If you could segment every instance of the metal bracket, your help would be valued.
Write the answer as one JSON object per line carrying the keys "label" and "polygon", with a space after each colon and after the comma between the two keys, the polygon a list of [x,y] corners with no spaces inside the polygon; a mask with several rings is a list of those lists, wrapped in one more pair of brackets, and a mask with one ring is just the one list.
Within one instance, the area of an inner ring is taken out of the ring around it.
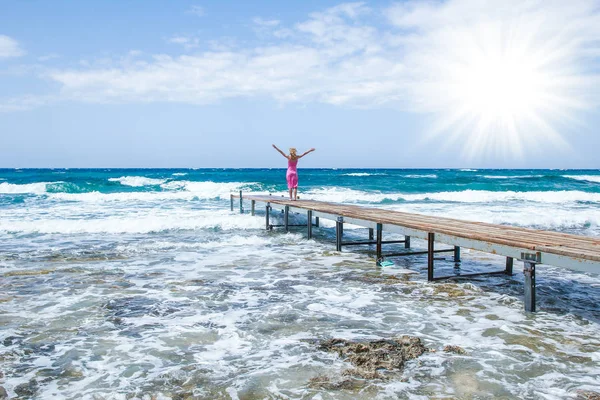
{"label": "metal bracket", "polygon": [[541,258],[541,252],[531,253],[521,252],[521,255],[520,260],[523,261],[527,261],[537,263],[542,263]]}

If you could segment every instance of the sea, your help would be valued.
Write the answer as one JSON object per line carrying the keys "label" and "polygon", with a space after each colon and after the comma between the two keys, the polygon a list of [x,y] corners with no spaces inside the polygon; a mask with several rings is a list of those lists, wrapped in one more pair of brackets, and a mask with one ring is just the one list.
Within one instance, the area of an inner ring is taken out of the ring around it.
{"label": "sea", "polygon": [[[600,391],[600,275],[541,265],[537,268],[537,313],[524,312],[522,263],[515,261],[514,276],[485,276],[428,283],[426,255],[392,258],[394,266],[376,267],[373,246],[366,245],[335,251],[335,225],[323,219],[310,241],[306,237],[306,227],[266,230],[263,205],[251,216],[248,203],[241,215],[238,202],[230,210],[230,194],[239,192],[288,196],[284,169],[1,169],[0,174],[0,385],[11,399],[241,399],[572,399]],[[299,169],[299,198],[600,237],[600,170],[376,169]],[[334,338],[355,341],[391,340],[404,335],[416,337],[430,350],[399,368],[374,379],[352,377],[350,362],[335,352],[324,351],[320,343]],[[436,275],[503,270],[505,258],[462,248],[462,264],[457,268],[450,257],[436,259]],[[347,240],[368,238],[366,228],[345,226]],[[303,215],[291,215],[294,226],[307,222]],[[426,249],[426,243],[412,239],[413,248]],[[403,244],[384,246],[384,251],[400,250]],[[384,241],[403,237],[384,232]]]}

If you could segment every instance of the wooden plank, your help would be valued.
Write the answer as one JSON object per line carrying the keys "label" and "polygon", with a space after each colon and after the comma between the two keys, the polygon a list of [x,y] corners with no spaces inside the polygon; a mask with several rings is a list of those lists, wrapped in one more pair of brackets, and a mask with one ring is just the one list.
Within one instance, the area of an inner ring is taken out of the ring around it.
{"label": "wooden plank", "polygon": [[515,239],[535,245],[552,246],[558,243],[565,247],[575,248],[579,249],[593,251],[598,249],[595,247],[600,245],[600,241],[590,238],[580,236],[565,234],[554,235],[554,232],[550,232],[535,230],[527,230],[523,228],[509,229],[496,229],[503,227],[499,225],[488,225],[480,227],[474,226],[468,221],[453,221],[460,222],[457,224],[451,224],[433,222],[437,218],[414,218],[399,220],[396,218],[384,218],[388,215],[379,215],[379,219],[385,219],[389,223],[396,223],[400,225],[404,225],[409,221],[416,224],[417,220],[428,224],[422,226],[423,229],[431,229],[434,227],[440,227],[444,229],[452,229],[456,231],[465,230],[463,231],[476,232],[483,236],[490,236],[486,239],[494,241],[494,238],[503,237],[508,240]]}
{"label": "wooden plank", "polygon": [[[289,201],[282,197],[251,195],[243,195],[244,199],[254,200],[342,216],[355,219],[400,226],[421,231],[439,233],[476,240],[537,251],[542,251],[559,255],[596,261],[600,261],[600,239],[576,235],[517,227],[462,220],[408,213],[383,209],[308,200]],[[232,197],[240,197],[233,194]]]}

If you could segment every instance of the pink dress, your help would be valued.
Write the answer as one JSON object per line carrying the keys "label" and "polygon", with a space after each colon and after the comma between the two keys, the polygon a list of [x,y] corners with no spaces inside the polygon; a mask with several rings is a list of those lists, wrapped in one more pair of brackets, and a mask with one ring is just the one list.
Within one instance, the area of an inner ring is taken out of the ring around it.
{"label": "pink dress", "polygon": [[294,160],[288,160],[288,167],[286,176],[288,187],[288,189],[297,188],[298,184],[298,180],[297,167],[298,159]]}

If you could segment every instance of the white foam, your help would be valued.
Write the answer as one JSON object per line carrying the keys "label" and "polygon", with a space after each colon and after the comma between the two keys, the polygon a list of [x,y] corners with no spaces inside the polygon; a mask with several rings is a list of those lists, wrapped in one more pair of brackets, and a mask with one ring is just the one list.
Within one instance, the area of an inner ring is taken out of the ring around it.
{"label": "white foam", "polygon": [[531,178],[537,178],[545,176],[543,175],[515,175],[511,176],[493,175],[484,175],[481,177],[488,179],[510,179]]}
{"label": "white foam", "polygon": [[172,176],[184,176],[188,175],[188,173],[173,173]]}
{"label": "white foam", "polygon": [[[251,247],[255,248],[268,245],[273,242],[265,237],[253,236],[234,236],[226,238],[228,240],[219,240],[204,242],[196,242],[192,243],[182,242],[160,241],[154,242],[136,243],[133,245],[120,245],[116,248],[118,252],[136,253],[157,252],[176,249],[181,250],[188,250],[219,249],[233,247]],[[245,227],[253,230],[256,226],[251,223]],[[260,228],[263,228],[262,223]]]}
{"label": "white foam", "polygon": [[411,174],[409,175],[405,175],[402,177],[409,178],[413,178],[417,179],[422,178],[437,178],[439,177],[435,174],[421,174],[423,175],[415,174]]}
{"label": "white foam", "polygon": [[53,200],[57,200],[77,202],[95,203],[112,202],[159,202],[171,200],[181,200],[190,201],[199,197],[196,194],[182,191],[180,192],[128,192],[106,193],[95,192],[79,193],[52,193],[47,196]]}
{"label": "white foam", "polygon": [[460,169],[460,171],[465,172],[475,172],[479,171],[476,169],[471,169],[465,168],[464,169]]}
{"label": "white foam", "polygon": [[577,180],[587,181],[589,182],[600,183],[600,175],[564,175],[561,177]]}
{"label": "white foam", "polygon": [[[266,247],[255,253],[255,246],[224,248],[214,253],[188,251],[179,258],[170,256],[184,253],[175,248],[160,259],[148,256],[153,265],[141,264],[141,257],[126,258],[115,264],[89,266],[93,276],[71,273],[58,279],[39,279],[39,290],[63,290],[54,298],[24,293],[9,303],[2,303],[11,322],[4,335],[29,328],[32,313],[36,313],[40,335],[61,333],[50,355],[32,352],[28,374],[18,374],[19,360],[8,360],[4,385],[9,391],[50,367],[59,372],[67,351],[78,351],[73,365],[81,375],[39,385],[38,398],[67,397],[125,399],[112,393],[135,393],[141,399],[165,399],[180,382],[200,376],[205,385],[194,387],[194,395],[206,398],[230,388],[229,394],[244,398],[253,391],[266,399],[282,392],[285,397],[303,397],[309,377],[338,375],[349,365],[337,355],[321,351],[313,339],[340,338],[355,340],[370,338],[386,339],[405,334],[419,336],[427,347],[438,349],[406,364],[405,375],[407,382],[381,381],[366,395],[375,398],[425,398],[421,377],[427,377],[427,387],[445,397],[482,397],[509,393],[514,398],[530,398],[533,390],[565,397],[576,388],[596,389],[598,371],[596,353],[586,352],[597,347],[598,322],[573,316],[558,295],[559,312],[542,312],[533,319],[523,312],[518,292],[499,284],[491,289],[481,288],[481,283],[447,283],[467,294],[454,299],[444,294],[445,285],[429,284],[423,276],[388,287],[344,278],[376,276],[373,261],[353,253],[330,254],[331,245],[300,241],[293,246]],[[119,316],[119,326],[110,320],[133,296],[157,305],[142,309],[136,314]],[[543,365],[548,369],[521,381],[515,373],[515,365]],[[465,357],[440,351],[447,344],[462,346],[469,354]],[[142,240],[164,240],[164,244],[191,237],[151,235]],[[219,238],[232,244],[243,243],[243,233]],[[249,232],[250,243],[264,236],[290,237]],[[543,279],[556,284],[554,272],[544,269]],[[571,356],[591,357],[592,362],[572,362]],[[322,389],[322,397],[335,397],[339,392]],[[129,289],[113,284],[114,280],[135,285]],[[114,308],[104,306],[111,299],[118,300]],[[490,269],[500,268],[505,260],[500,259]],[[517,274],[510,279],[515,283],[523,278]],[[137,240],[126,243],[132,247],[141,243]],[[339,264],[351,260],[353,267]],[[586,275],[595,284],[598,277]],[[70,290],[69,284],[76,284],[77,290]],[[173,306],[173,313],[161,313]],[[459,380],[472,375],[475,380]],[[362,259],[366,267],[357,266]],[[234,218],[247,218],[238,214]]]}
{"label": "white foam", "polygon": [[26,184],[13,184],[5,182],[0,183],[0,193],[5,194],[24,194],[28,193],[37,194],[42,194],[46,193],[47,185],[54,184],[59,184],[64,182],[59,181],[57,182],[41,182]]}
{"label": "white foam", "polygon": [[[228,197],[231,192],[236,191],[247,186],[257,184],[254,182],[222,182],[204,181],[200,182],[192,181],[172,181],[172,187],[176,187],[179,185],[189,192],[193,193],[199,197],[209,199],[209,198]],[[162,187],[168,187],[169,183]]]}
{"label": "white foam", "polygon": [[543,203],[568,203],[581,201],[586,202],[600,202],[600,193],[589,193],[581,191],[538,191],[526,192],[504,191],[500,192],[490,191],[466,190],[458,192],[445,192],[408,195],[403,196],[405,200],[421,200],[428,199],[432,200],[471,203],[503,202],[510,201],[525,201]]}
{"label": "white foam", "polygon": [[377,203],[387,199],[399,200],[403,194],[398,193],[392,194],[383,194],[379,192],[368,192],[357,190],[340,187],[331,187],[327,188],[310,190],[301,196],[304,198],[330,202],[346,203],[363,202]]}
{"label": "white foam", "polygon": [[380,173],[366,173],[362,172],[360,173],[352,173],[342,174],[342,176],[353,176],[358,177],[375,176],[383,176],[388,174]]}
{"label": "white foam", "polygon": [[443,204],[434,209],[426,204],[408,204],[396,205],[388,208],[399,211],[465,220],[499,224],[504,224],[555,230],[572,229],[580,229],[584,228],[597,231],[600,226],[600,208],[592,207],[575,210],[568,207],[555,206],[551,204],[545,205],[532,204],[516,207],[506,204],[485,206],[466,204],[455,205],[451,204]]}
{"label": "white foam", "polygon": [[198,199],[208,199],[229,198],[230,192],[235,192],[247,185],[251,185],[252,183],[237,182],[223,183],[217,183],[210,181],[202,182],[180,181],[173,181],[161,184],[161,187],[165,191],[141,192],[127,192],[105,193],[98,192],[76,193],[52,193],[48,195],[51,199],[67,201],[88,202],[92,203],[113,202],[161,202],[171,200],[191,201]]}
{"label": "white foam", "polygon": [[138,187],[150,185],[153,186],[162,184],[166,182],[166,179],[159,179],[151,178],[140,176],[123,176],[119,178],[109,178],[108,180],[112,182],[119,182],[123,185],[127,186]]}
{"label": "white foam", "polygon": [[430,200],[446,202],[469,203],[482,203],[516,201],[523,201],[541,203],[600,202],[600,193],[591,193],[580,191],[536,191],[528,192],[468,190],[453,192],[438,192],[413,194],[395,193],[367,192],[338,187],[327,188],[308,191],[306,196],[310,199],[333,202],[350,203],[362,202],[377,203],[387,200],[398,201],[421,201]]}
{"label": "white foam", "polygon": [[0,220],[0,232],[39,233],[62,233],[66,234],[79,233],[146,233],[176,230],[221,229],[225,230],[240,229],[257,229],[264,228],[264,221],[259,218],[255,218],[248,215],[233,215],[227,212],[197,212],[180,210],[176,213],[171,214],[166,211],[158,212],[133,212],[122,215],[111,215],[100,218],[87,219],[81,218],[57,218],[52,216],[32,219],[16,218],[4,218]]}

